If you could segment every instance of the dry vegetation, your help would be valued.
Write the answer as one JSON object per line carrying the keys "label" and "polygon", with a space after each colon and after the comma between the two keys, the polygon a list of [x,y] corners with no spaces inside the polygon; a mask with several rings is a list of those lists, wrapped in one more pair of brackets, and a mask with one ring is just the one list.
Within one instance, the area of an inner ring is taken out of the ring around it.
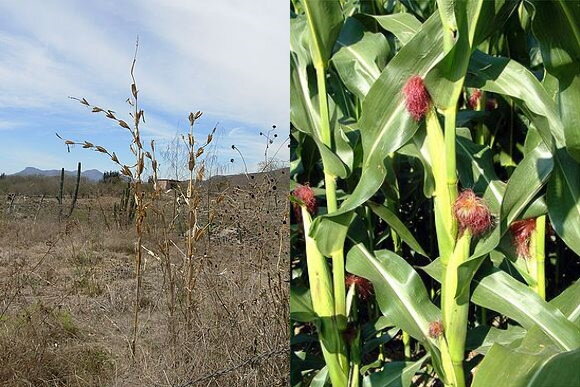
{"label": "dry vegetation", "polygon": [[[138,335],[135,358],[131,354],[135,276],[135,232],[133,226],[114,221],[114,205],[121,200],[118,196],[80,198],[72,217],[58,221],[58,204],[55,198],[47,196],[39,208],[40,196],[4,198],[1,205],[0,238],[0,380],[7,385],[285,385],[289,371],[286,358],[288,341],[287,286],[288,249],[287,204],[282,194],[288,183],[288,171],[284,169],[273,172],[239,176],[205,182],[198,186],[200,223],[207,222],[207,215],[214,214],[207,231],[196,242],[194,251],[195,279],[189,304],[185,285],[187,265],[183,248],[187,233],[187,208],[176,191],[163,192],[145,221]],[[161,214],[170,219],[175,211],[175,219],[170,226],[160,221]],[[158,252],[167,243],[168,260]]]}

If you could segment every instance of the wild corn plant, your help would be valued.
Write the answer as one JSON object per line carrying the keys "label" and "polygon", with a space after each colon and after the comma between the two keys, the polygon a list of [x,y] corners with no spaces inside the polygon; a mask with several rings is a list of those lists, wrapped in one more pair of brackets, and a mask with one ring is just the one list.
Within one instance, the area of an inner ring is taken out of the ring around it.
{"label": "wild corn plant", "polygon": [[130,150],[134,157],[134,163],[122,163],[114,152],[110,152],[104,147],[87,141],[79,142],[68,139],[64,141],[67,147],[77,145],[104,154],[113,162],[119,166],[121,174],[130,179],[136,207],[135,228],[137,237],[135,251],[135,295],[133,325],[133,332],[131,342],[131,353],[135,357],[138,333],[142,278],[141,272],[142,268],[142,248],[144,229],[144,220],[146,216],[147,205],[145,201],[145,191],[143,185],[143,175],[145,168],[145,160],[148,159],[151,163],[152,170],[156,171],[157,167],[154,157],[154,143],[151,141],[151,150],[146,150],[141,137],[140,126],[144,121],[144,111],[139,108],[138,90],[134,75],[138,42],[130,73],[132,81],[131,86],[131,96],[126,100],[132,109],[130,116],[131,125],[116,116],[115,112],[111,110],[92,105],[84,98],[70,97],[91,109],[93,113],[102,114],[108,119],[115,121],[120,127],[128,131],[131,137]]}
{"label": "wild corn plant", "polygon": [[[68,147],[77,145],[107,155],[119,168],[121,173],[129,182],[123,203],[119,209],[129,203],[134,203],[134,215],[126,218],[134,221],[136,234],[135,249],[135,291],[132,338],[130,346],[132,355],[135,356],[139,327],[139,313],[141,306],[143,251],[160,261],[168,284],[166,288],[168,299],[170,339],[175,342],[176,331],[174,318],[177,306],[177,299],[185,299],[184,314],[188,322],[193,312],[193,292],[197,272],[202,263],[195,259],[196,243],[202,237],[212,221],[213,213],[208,213],[208,219],[201,220],[198,213],[201,197],[199,185],[204,178],[205,162],[203,155],[205,149],[212,141],[216,128],[211,131],[204,142],[199,142],[194,135],[194,123],[202,116],[202,112],[190,113],[188,117],[190,125],[188,134],[182,138],[187,148],[187,168],[188,174],[186,191],[176,186],[180,203],[185,203],[188,230],[183,249],[179,248],[173,237],[177,216],[174,205],[178,201],[176,196],[170,202],[174,209],[173,213],[167,210],[167,200],[163,198],[164,193],[159,184],[159,165],[155,155],[155,143],[152,139],[148,147],[145,146],[140,131],[140,125],[145,122],[144,111],[139,107],[138,90],[134,74],[138,44],[131,68],[131,96],[127,101],[132,109],[130,115],[131,125],[119,118],[115,112],[91,104],[84,98],[73,98],[89,108],[93,113],[102,114],[129,132],[131,140],[129,148],[134,157],[134,162],[121,162],[114,152],[110,152],[103,146],[86,141],[79,142],[68,139],[63,141]],[[177,279],[177,272],[172,261],[172,254],[174,246],[183,256],[184,264],[180,272],[184,274],[182,279]],[[146,248],[144,238],[147,234],[157,243]],[[155,222],[145,222],[148,215],[154,217]],[[144,179],[146,167],[150,174],[148,181]]]}
{"label": "wild corn plant", "polygon": [[580,8],[575,2],[518,0],[368,2],[297,0],[291,1],[291,163],[293,216],[292,237],[294,253],[290,302],[293,327],[292,385],[377,386],[431,385],[436,378],[446,386],[509,386],[574,385],[580,378],[579,370],[571,365],[580,360],[579,291],[577,264],[580,251],[580,187],[578,110],[573,107],[580,94]]}

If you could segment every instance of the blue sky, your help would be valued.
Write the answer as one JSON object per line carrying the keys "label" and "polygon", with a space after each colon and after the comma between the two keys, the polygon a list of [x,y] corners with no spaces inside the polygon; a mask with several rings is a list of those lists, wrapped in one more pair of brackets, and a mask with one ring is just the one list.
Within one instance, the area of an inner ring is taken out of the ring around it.
{"label": "blue sky", "polygon": [[[159,150],[179,132],[187,131],[189,111],[202,110],[204,114],[195,130],[203,139],[218,122],[216,152],[220,164],[229,165],[229,172],[240,172],[244,166],[231,145],[235,144],[242,150],[250,169],[263,159],[264,139],[258,134],[276,124],[278,134],[273,150],[287,138],[289,117],[288,11],[286,3],[267,0],[132,0],[116,1],[32,0],[22,1],[0,0],[0,157],[0,172],[13,173],[30,166],[46,169],[75,169],[77,161],[83,162],[83,169],[111,170],[115,167],[102,155],[76,147],[69,153],[54,133],[76,140],[87,140],[116,152],[120,159],[130,159],[127,132],[102,117],[88,112],[86,107],[67,97],[84,97],[93,104],[116,111],[118,118],[128,117],[130,108],[125,102],[130,93],[130,68],[136,39],[139,35],[139,50],[135,74],[140,92],[140,100],[147,122],[142,129],[147,140],[156,139]],[[284,144],[277,158],[288,160],[288,151]]]}

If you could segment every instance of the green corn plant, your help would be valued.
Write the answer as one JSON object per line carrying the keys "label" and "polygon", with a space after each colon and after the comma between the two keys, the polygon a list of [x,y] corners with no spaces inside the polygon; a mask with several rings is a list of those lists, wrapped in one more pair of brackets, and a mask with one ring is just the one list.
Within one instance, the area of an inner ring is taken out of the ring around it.
{"label": "green corn plant", "polygon": [[[434,378],[447,386],[532,386],[576,383],[580,375],[572,364],[580,359],[577,270],[573,266],[580,251],[580,174],[577,125],[580,117],[572,106],[580,92],[580,37],[578,33],[579,7],[566,1],[425,1],[365,2],[298,0],[291,2],[291,175],[295,215],[292,227],[293,259],[290,305],[294,330],[291,385],[381,386],[430,384]],[[410,346],[410,338],[417,341],[417,349]]]}

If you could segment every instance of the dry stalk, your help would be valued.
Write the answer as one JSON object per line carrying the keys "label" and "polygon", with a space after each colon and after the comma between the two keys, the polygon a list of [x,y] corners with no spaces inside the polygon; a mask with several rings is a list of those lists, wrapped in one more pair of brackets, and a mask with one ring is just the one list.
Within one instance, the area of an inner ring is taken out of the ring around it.
{"label": "dry stalk", "polygon": [[[126,100],[132,109],[130,116],[133,122],[132,127],[125,121],[117,118],[114,111],[102,108],[91,104],[84,98],[71,98],[90,108],[92,112],[102,114],[107,118],[116,122],[121,127],[130,133],[132,140],[129,146],[131,152],[134,156],[134,164],[123,164],[114,152],[109,152],[104,146],[96,145],[88,141],[78,142],[68,139],[63,141],[68,147],[78,145],[85,149],[90,149],[106,155],[116,164],[120,167],[120,172],[131,180],[131,186],[134,195],[136,206],[135,228],[137,236],[135,251],[135,293],[132,340],[130,345],[131,353],[135,357],[138,333],[139,315],[142,281],[142,260],[143,224],[146,214],[147,204],[145,200],[145,194],[142,177],[145,167],[145,157],[150,163],[155,176],[158,165],[151,152],[144,149],[140,131],[140,124],[145,122],[144,111],[139,108],[138,97],[138,90],[134,74],[138,45],[137,41],[130,72],[132,81],[131,86],[131,96]],[[152,152],[154,145],[152,141]]]}

